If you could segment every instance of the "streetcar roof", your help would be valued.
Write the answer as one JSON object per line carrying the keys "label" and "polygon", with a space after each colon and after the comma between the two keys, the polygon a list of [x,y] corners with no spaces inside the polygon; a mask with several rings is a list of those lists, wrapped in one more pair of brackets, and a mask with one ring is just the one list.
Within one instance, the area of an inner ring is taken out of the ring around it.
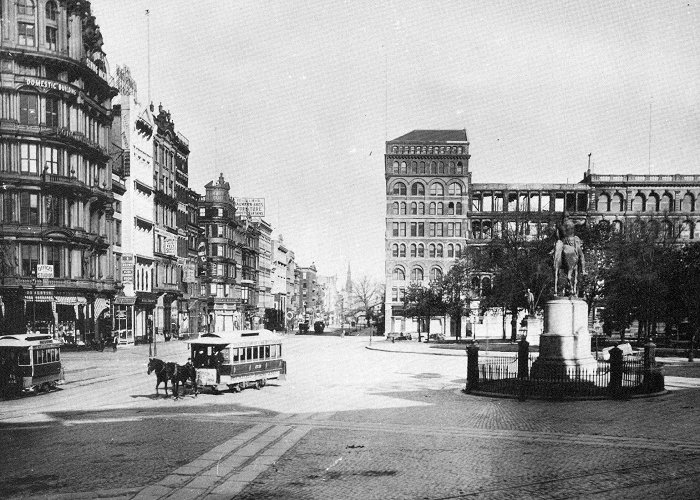
{"label": "streetcar roof", "polygon": [[52,336],[48,334],[17,334],[15,335],[4,335],[0,336],[0,347],[26,347],[53,344],[59,345],[58,343],[54,343]]}
{"label": "streetcar roof", "polygon": [[198,338],[190,340],[189,343],[203,345],[226,345],[234,343],[238,344],[245,343],[259,343],[267,341],[274,340],[278,342],[282,341],[282,337],[266,329],[258,330],[241,330],[223,331],[201,334]]}

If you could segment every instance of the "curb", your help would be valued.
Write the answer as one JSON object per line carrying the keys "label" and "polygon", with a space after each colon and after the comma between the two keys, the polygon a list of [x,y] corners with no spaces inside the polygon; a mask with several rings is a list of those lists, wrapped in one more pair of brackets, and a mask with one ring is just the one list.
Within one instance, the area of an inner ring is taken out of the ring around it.
{"label": "curb", "polygon": [[420,354],[425,355],[448,356],[457,356],[466,357],[466,353],[462,353],[460,350],[458,353],[453,354],[445,352],[432,352],[410,351],[393,350],[391,349],[379,348],[372,346],[365,346],[366,349],[371,350],[386,352],[405,354]]}

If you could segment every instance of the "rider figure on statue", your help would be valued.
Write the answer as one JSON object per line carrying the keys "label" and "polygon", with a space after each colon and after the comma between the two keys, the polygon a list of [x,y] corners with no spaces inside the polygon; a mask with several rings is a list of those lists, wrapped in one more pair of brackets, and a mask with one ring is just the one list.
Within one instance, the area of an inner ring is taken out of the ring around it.
{"label": "rider figure on statue", "polygon": [[585,275],[585,260],[583,250],[583,245],[581,239],[575,235],[575,224],[569,219],[565,219],[561,226],[557,227],[557,234],[558,238],[555,244],[554,253],[554,284],[555,294],[558,295],[558,281],[559,269],[563,267],[566,271],[568,280],[567,286],[568,292],[567,294],[574,297],[578,296],[578,283],[579,275]]}

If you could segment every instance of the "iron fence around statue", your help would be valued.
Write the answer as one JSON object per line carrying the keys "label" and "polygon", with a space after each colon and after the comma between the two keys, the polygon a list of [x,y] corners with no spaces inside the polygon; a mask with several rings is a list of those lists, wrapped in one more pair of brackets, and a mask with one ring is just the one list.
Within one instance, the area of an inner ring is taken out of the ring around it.
{"label": "iron fence around statue", "polygon": [[649,374],[649,367],[645,368],[644,358],[639,353],[623,357],[620,373],[616,374],[609,361],[598,360],[595,369],[566,368],[535,377],[530,376],[533,362],[537,359],[537,355],[528,354],[527,375],[519,377],[518,366],[518,355],[502,356],[485,356],[478,359],[478,381],[471,388],[470,392],[480,392],[515,396],[525,398],[565,399],[569,398],[626,397],[636,394],[651,392],[648,380],[645,376]]}

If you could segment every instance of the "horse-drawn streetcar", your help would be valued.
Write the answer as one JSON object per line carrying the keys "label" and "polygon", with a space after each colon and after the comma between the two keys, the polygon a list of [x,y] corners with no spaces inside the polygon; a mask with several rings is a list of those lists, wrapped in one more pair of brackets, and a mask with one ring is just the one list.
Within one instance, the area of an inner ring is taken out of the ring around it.
{"label": "horse-drawn streetcar", "polygon": [[271,379],[283,378],[286,373],[286,363],[282,356],[282,337],[268,330],[257,330],[229,331],[202,334],[199,338],[191,341],[191,359],[196,371],[198,387],[207,387],[215,391],[229,389],[236,392],[247,387],[261,388]]}
{"label": "horse-drawn streetcar", "polygon": [[51,335],[45,334],[0,335],[0,393],[4,396],[18,395],[23,392],[54,389],[62,380],[62,371],[60,357],[60,343],[54,341]]}

